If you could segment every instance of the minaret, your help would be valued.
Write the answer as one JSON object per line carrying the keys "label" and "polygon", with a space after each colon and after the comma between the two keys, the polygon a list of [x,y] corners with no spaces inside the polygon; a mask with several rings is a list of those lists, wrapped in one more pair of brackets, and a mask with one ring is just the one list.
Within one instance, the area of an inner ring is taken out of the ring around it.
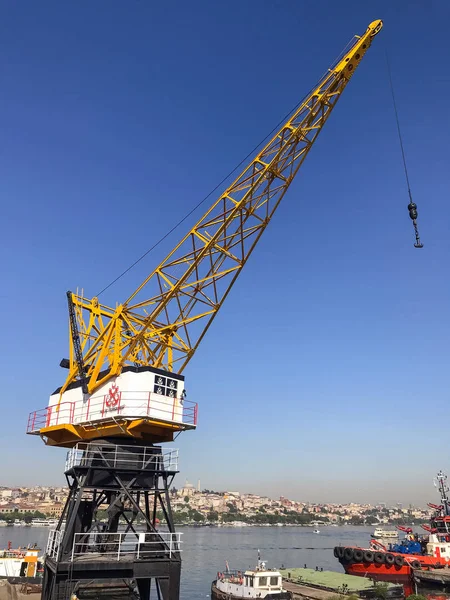
{"label": "minaret", "polygon": [[201,492],[200,479],[198,480],[197,491],[200,492]]}

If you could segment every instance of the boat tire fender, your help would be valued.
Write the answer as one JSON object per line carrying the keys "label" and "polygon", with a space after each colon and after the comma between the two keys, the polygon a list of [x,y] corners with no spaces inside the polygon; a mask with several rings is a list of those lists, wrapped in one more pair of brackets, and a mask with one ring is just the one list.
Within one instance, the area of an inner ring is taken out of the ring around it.
{"label": "boat tire fender", "polygon": [[385,556],[384,553],[380,552],[375,552],[374,557],[374,563],[379,564],[383,564]]}
{"label": "boat tire fender", "polygon": [[374,554],[373,552],[369,550],[364,552],[364,557],[363,555],[364,562],[369,563],[373,563],[374,561]]}
{"label": "boat tire fender", "polygon": [[387,565],[393,565],[394,563],[395,558],[393,554],[389,553],[387,553],[385,557],[385,561]]}
{"label": "boat tire fender", "polygon": [[337,546],[339,547],[336,547],[337,557],[338,558],[340,559],[344,557],[345,548],[341,546]]}
{"label": "boat tire fender", "polygon": [[353,558],[354,555],[353,550],[352,548],[345,548],[344,553],[344,558],[348,561],[350,562]]}
{"label": "boat tire fender", "polygon": [[364,553],[363,551],[359,549],[355,549],[353,553],[355,563],[356,562],[360,562],[362,561],[364,557]]}
{"label": "boat tire fender", "polygon": [[421,566],[420,562],[417,560],[413,560],[411,564],[412,568],[417,569],[419,569]]}
{"label": "boat tire fender", "polygon": [[394,559],[394,564],[399,567],[402,567],[404,564],[404,560],[403,556],[397,555]]}

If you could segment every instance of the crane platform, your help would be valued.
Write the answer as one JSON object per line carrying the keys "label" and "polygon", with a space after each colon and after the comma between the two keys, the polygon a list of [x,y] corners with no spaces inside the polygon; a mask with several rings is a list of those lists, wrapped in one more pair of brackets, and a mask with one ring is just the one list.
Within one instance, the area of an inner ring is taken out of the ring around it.
{"label": "crane platform", "polygon": [[84,395],[80,385],[74,384],[61,395],[59,389],[52,394],[47,407],[29,413],[26,433],[43,437],[48,445],[71,447],[81,441],[95,440],[100,438],[123,437],[160,442],[172,442],[175,433],[196,428],[198,411],[197,403],[187,400],[184,396],[184,377],[165,371],[149,367],[126,367],[119,376],[113,378],[96,391],[94,395]]}

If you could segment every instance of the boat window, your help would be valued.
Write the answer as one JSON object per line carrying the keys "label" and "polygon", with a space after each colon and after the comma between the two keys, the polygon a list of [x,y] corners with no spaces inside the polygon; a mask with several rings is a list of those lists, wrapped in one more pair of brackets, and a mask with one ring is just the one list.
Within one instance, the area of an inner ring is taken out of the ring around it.
{"label": "boat window", "polygon": [[273,586],[277,586],[278,584],[278,578],[277,576],[274,576],[270,577],[270,585]]}
{"label": "boat window", "polygon": [[267,586],[267,577],[260,577],[259,580],[259,586]]}
{"label": "boat window", "polygon": [[441,547],[441,553],[445,553],[446,551],[445,547]]}

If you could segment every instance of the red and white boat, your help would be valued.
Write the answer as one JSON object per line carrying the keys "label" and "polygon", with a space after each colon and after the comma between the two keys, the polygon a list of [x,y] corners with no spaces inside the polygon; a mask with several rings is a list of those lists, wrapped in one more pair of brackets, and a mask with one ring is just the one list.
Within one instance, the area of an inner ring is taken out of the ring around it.
{"label": "red and white boat", "polygon": [[448,494],[447,476],[440,471],[437,476],[437,483],[441,496],[441,505],[428,504],[435,511],[430,521],[430,526],[422,526],[429,534],[420,538],[417,534],[413,534],[411,528],[399,527],[400,530],[406,533],[405,539],[398,543],[384,545],[379,540],[371,540],[369,548],[364,548],[352,546],[338,546],[334,548],[334,554],[344,568],[346,573],[354,575],[367,576],[386,581],[412,577],[412,569],[439,568],[450,565],[450,506]]}

